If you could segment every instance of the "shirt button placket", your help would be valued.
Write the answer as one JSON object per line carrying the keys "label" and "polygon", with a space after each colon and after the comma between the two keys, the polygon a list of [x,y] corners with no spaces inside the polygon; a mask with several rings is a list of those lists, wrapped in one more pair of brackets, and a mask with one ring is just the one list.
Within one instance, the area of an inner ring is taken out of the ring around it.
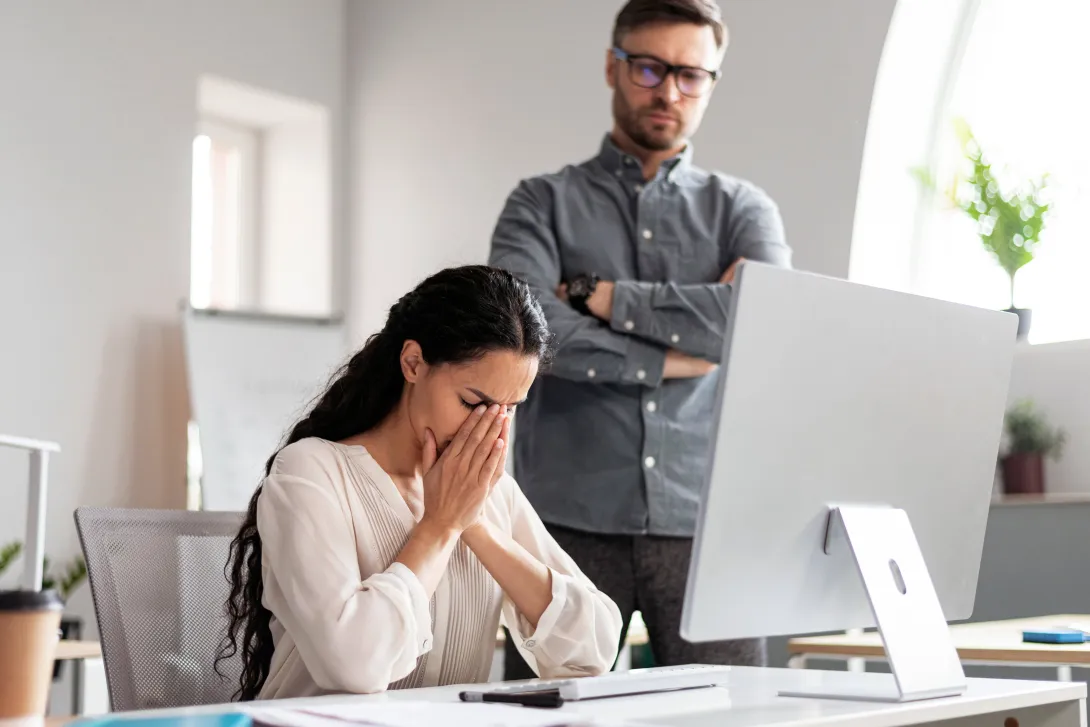
{"label": "shirt button placket", "polygon": [[[660,264],[655,255],[656,249],[653,244],[655,237],[653,218],[654,201],[658,194],[657,188],[644,184],[638,191],[638,203],[634,206],[637,212],[634,227],[636,235],[636,247],[639,278],[644,279],[653,279],[660,275]],[[660,509],[661,479],[659,475],[661,464],[655,454],[659,449],[656,425],[651,422],[657,419],[658,404],[653,398],[654,390],[649,391],[643,405],[643,415],[646,421],[643,458],[641,459],[646,487],[648,509],[645,530],[652,520],[656,520],[655,513]],[[646,379],[646,371],[639,371],[636,376],[641,380]]]}
{"label": "shirt button placket", "polygon": [[637,197],[635,227],[636,240],[635,245],[638,263],[638,274],[641,279],[652,279],[659,275],[659,266],[653,254],[656,250],[653,244],[655,237],[653,218],[654,200],[657,195],[652,187],[645,186],[643,192]]}

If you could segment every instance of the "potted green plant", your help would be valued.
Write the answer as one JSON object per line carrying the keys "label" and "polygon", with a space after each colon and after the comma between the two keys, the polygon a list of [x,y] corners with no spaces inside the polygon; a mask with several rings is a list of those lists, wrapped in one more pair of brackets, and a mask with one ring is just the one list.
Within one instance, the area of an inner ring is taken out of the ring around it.
{"label": "potted green plant", "polygon": [[1004,491],[1009,494],[1041,494],[1045,492],[1044,457],[1060,458],[1066,440],[1066,434],[1063,430],[1050,426],[1047,420],[1035,407],[1031,401],[1025,400],[1018,403],[1009,409],[1005,417],[1005,429],[1006,447],[1001,462]]}
{"label": "potted green plant", "polygon": [[[968,123],[957,119],[955,126],[964,159],[964,170],[960,171],[946,191],[947,200],[974,220],[981,242],[1008,276],[1010,288],[1010,306],[1006,310],[1018,316],[1018,338],[1023,339],[1028,335],[1031,321],[1031,309],[1015,307],[1015,279],[1017,272],[1033,260],[1038,250],[1047,220],[1050,204],[1046,201],[1048,175],[1014,184],[1002,184],[989,158],[974,135]],[[928,171],[916,170],[917,177],[932,191],[936,188]]]}
{"label": "potted green plant", "polygon": [[[42,590],[55,590],[62,601],[67,602],[68,598],[87,577],[87,571],[86,564],[82,556],[76,556],[65,566],[63,572],[57,575],[52,572],[48,555],[43,560],[43,569]],[[4,573],[9,566],[23,553],[23,543],[19,541],[13,541],[0,548],[0,576]]]}
{"label": "potted green plant", "polygon": [[0,575],[2,575],[7,569],[22,553],[22,542],[15,541],[0,547]]}

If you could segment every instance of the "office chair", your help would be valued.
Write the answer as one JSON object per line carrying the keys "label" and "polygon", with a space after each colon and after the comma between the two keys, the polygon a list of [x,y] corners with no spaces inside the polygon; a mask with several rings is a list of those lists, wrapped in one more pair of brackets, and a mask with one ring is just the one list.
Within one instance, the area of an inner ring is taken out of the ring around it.
{"label": "office chair", "polygon": [[229,702],[237,686],[242,662],[236,657],[219,665],[224,677],[215,672],[214,661],[228,624],[224,608],[230,587],[224,573],[229,545],[241,525],[242,513],[95,508],[77,508],[75,520],[87,568],[99,629],[112,711],[122,711]]}

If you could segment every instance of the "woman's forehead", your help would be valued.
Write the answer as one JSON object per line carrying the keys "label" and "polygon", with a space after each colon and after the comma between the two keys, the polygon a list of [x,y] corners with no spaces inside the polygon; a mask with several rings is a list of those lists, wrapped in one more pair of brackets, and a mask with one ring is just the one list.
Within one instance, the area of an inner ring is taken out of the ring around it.
{"label": "woman's forehead", "polygon": [[477,360],[448,367],[450,377],[455,384],[464,388],[473,390],[494,402],[510,404],[523,400],[538,373],[538,358],[510,352],[501,351],[489,353]]}

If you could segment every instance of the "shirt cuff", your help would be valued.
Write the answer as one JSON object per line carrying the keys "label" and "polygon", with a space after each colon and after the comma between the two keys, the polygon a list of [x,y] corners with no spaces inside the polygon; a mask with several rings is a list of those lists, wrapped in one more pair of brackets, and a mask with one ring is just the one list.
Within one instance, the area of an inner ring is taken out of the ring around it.
{"label": "shirt cuff", "polygon": [[626,382],[651,387],[661,386],[663,379],[666,353],[666,349],[656,344],[650,343],[634,337],[627,337],[627,349],[623,365],[622,380]]}
{"label": "shirt cuff", "polygon": [[423,586],[414,572],[402,563],[394,562],[386,569],[386,573],[395,577],[403,583],[409,596],[411,611],[415,625],[414,642],[418,657],[430,651],[433,645],[433,635],[431,627],[430,599]]}
{"label": "shirt cuff", "polygon": [[551,583],[551,601],[539,619],[536,629],[531,630],[530,624],[520,613],[518,617],[520,634],[523,638],[523,647],[530,651],[536,651],[552,633],[562,612],[566,606],[569,577],[550,569]]}
{"label": "shirt cuff", "polygon": [[613,331],[629,335],[624,375],[624,380],[654,387],[662,384],[666,352],[661,346],[652,343],[653,313],[651,303],[653,285],[636,281],[620,281],[614,285],[612,316],[610,326]]}
{"label": "shirt cuff", "polygon": [[619,281],[614,284],[610,328],[619,333],[649,337],[651,332],[651,286],[635,281]]}

